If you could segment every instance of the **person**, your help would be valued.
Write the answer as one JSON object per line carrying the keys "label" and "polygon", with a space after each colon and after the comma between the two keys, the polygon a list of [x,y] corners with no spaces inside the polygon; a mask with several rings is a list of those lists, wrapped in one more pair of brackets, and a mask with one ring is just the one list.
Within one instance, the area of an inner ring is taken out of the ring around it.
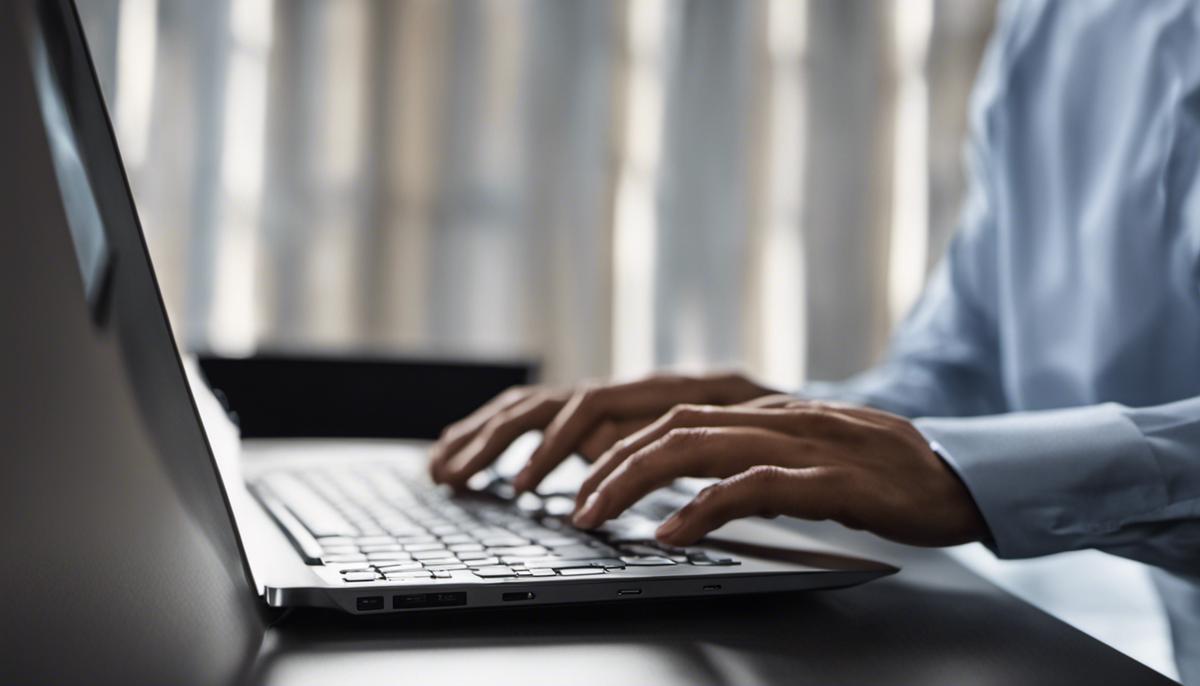
{"label": "person", "polygon": [[592,528],[679,476],[719,479],[663,523],[656,535],[671,545],[691,543],[732,518],[781,515],[837,521],[906,543],[936,547],[980,540],[1002,558],[1024,558],[1089,547],[1151,564],[1169,616],[1180,673],[1185,683],[1200,684],[1200,177],[1200,4],[1189,0],[1015,1],[1003,5],[973,93],[967,149],[969,187],[958,231],[917,305],[895,332],[883,363],[846,383],[809,385],[789,397],[738,375],[695,377],[672,375],[563,390],[535,387],[510,390],[446,430],[432,451],[430,471],[437,482],[460,485],[526,430],[544,429],[543,440],[513,485],[531,489],[558,463],[574,452],[594,461],[577,500],[576,525]]}

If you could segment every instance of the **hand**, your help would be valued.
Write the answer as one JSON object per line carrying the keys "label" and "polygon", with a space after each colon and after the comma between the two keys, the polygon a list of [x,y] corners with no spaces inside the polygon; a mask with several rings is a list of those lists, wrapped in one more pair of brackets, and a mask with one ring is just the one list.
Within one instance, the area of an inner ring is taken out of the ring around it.
{"label": "hand", "polygon": [[490,464],[518,437],[530,430],[544,429],[543,441],[513,483],[518,492],[535,488],[552,469],[574,452],[592,461],[619,440],[646,426],[680,403],[732,404],[776,393],[739,375],[723,374],[709,376],[656,375],[635,382],[585,386],[577,389],[561,391],[537,386],[512,388],[498,396],[468,417],[448,427],[433,447],[431,454],[430,473],[435,482],[462,487],[470,477]]}
{"label": "hand", "polygon": [[830,519],[904,543],[942,547],[981,539],[987,533],[983,519],[963,484],[907,420],[879,410],[774,398],[755,403],[774,407],[679,406],[644,429],[616,443],[596,461],[578,495],[575,525],[590,529],[617,515],[650,492],[684,476],[721,478],[662,524],[656,534],[665,544],[689,545],[732,519],[756,515],[770,517],[782,514],[814,520]]}

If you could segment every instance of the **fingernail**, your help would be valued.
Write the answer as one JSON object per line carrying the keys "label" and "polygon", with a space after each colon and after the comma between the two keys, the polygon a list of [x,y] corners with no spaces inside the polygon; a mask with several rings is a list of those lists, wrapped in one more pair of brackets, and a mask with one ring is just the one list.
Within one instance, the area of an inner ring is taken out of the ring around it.
{"label": "fingernail", "polygon": [[572,522],[576,527],[583,528],[587,528],[593,526],[600,510],[600,496],[599,492],[593,492],[586,500],[582,509],[577,512],[572,518]]}
{"label": "fingernail", "polygon": [[677,515],[673,515],[657,528],[655,537],[662,538],[668,537],[679,529],[683,523],[683,519]]}

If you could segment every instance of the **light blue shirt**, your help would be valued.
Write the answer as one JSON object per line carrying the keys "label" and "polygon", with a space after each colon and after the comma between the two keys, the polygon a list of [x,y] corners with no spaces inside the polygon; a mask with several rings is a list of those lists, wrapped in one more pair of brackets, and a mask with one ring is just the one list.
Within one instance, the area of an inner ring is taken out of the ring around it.
{"label": "light blue shirt", "polygon": [[934,443],[962,478],[991,528],[991,547],[1000,557],[1019,558],[1092,547],[1157,566],[1156,579],[1171,618],[1177,660],[1185,683],[1200,684],[1200,166],[1200,3],[1184,0],[1020,0],[1004,5],[973,96],[968,160],[971,182],[959,232],[917,306],[895,334],[883,364],[844,384],[808,388],[811,394],[849,399],[905,415]]}

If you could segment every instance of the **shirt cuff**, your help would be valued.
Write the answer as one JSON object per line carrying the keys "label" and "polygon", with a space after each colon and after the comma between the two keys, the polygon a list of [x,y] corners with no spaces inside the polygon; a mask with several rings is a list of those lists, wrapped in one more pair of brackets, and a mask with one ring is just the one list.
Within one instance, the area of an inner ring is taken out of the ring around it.
{"label": "shirt cuff", "polygon": [[1142,433],[1113,403],[1079,408],[965,418],[920,418],[913,423],[967,486],[994,537],[988,544],[999,557],[1024,558],[1095,546],[1127,521],[1167,503],[1160,472]]}

